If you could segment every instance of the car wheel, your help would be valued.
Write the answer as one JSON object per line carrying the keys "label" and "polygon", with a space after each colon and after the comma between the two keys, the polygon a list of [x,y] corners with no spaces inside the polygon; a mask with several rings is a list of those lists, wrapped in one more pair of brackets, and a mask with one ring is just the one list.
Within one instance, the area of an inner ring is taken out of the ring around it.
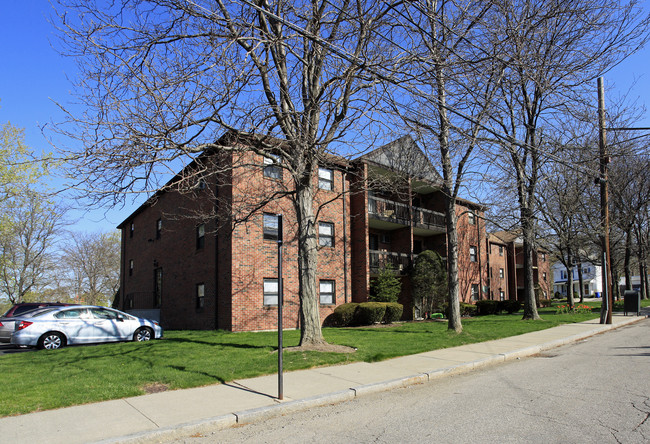
{"label": "car wheel", "polygon": [[65,338],[62,334],[55,332],[48,332],[40,337],[38,343],[38,348],[51,350],[60,348],[65,346],[66,343]]}
{"label": "car wheel", "polygon": [[152,339],[153,337],[153,331],[150,329],[145,327],[141,327],[136,330],[133,337],[133,340],[137,342],[148,341]]}

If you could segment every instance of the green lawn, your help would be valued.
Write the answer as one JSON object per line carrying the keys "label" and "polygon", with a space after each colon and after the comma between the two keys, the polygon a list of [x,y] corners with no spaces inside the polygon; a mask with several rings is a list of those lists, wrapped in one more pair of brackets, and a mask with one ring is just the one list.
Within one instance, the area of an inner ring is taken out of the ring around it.
{"label": "green lawn", "polygon": [[[145,343],[124,343],[89,346],[70,347],[59,350],[18,353],[0,356],[3,382],[0,386],[0,416],[5,416],[144,394],[147,386],[164,384],[170,389],[194,387],[277,372],[277,332],[245,333],[232,333],[220,331],[166,331],[164,339]],[[544,321],[521,321],[521,314],[486,316],[463,320],[464,333],[456,334],[447,330],[446,322],[417,322],[382,328],[324,328],[324,336],[328,342],[358,348],[357,353],[347,354],[308,352],[293,352],[284,354],[285,371],[357,361],[371,362],[399,356],[495,339],[543,329],[565,323],[580,322],[598,316],[598,309],[589,314],[556,314],[555,308],[539,309]],[[285,347],[298,345],[299,331],[285,331],[284,336]]]}

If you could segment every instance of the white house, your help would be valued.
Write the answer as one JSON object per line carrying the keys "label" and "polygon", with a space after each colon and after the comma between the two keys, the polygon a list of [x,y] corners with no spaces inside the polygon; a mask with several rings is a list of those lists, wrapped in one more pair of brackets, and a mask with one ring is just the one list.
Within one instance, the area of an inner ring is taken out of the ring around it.
{"label": "white house", "polygon": [[[582,263],[583,275],[584,293],[586,297],[599,297],[602,293],[602,267],[599,265],[595,265],[589,262]],[[565,297],[567,294],[567,283],[568,275],[566,267],[557,261],[552,268],[554,279],[554,293],[559,293]],[[579,294],[578,264],[572,266],[573,292]]]}

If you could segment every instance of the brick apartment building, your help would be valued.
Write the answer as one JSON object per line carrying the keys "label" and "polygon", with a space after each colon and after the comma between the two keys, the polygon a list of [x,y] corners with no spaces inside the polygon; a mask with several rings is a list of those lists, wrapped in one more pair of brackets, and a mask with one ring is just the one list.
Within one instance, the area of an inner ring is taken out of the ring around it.
{"label": "brick apartment building", "polygon": [[[499,231],[500,232],[489,233],[487,237],[489,292],[488,299],[500,300],[513,299],[523,300],[524,283],[523,254],[523,242],[519,234],[515,232]],[[548,252],[539,249],[533,255],[533,276],[536,295],[537,299],[546,299],[550,297],[553,283]]]}
{"label": "brick apartment building", "polygon": [[[190,192],[159,191],[118,226],[122,233],[121,279],[118,306],[127,311],[158,319],[167,328],[245,331],[275,329],[277,324],[278,278],[277,271],[278,237],[278,213],[283,215],[283,259],[284,327],[299,328],[298,272],[295,210],[288,197],[271,198],[262,206],[260,198],[289,189],[290,181],[273,161],[272,152],[267,157],[245,149],[210,157],[210,161],[220,174],[206,174]],[[403,281],[400,301],[404,306],[404,319],[412,318],[417,311],[412,305],[408,270],[418,252],[429,249],[447,257],[443,195],[440,191],[440,176],[410,137],[404,137],[349,162],[335,157],[319,168],[314,206],[318,209],[318,271],[321,321],[341,303],[367,301],[371,282],[383,266],[390,263]],[[485,207],[460,199],[457,206],[459,239],[459,261],[462,301],[495,297],[487,289],[493,285],[488,270],[490,247],[482,218]],[[509,288],[505,298],[517,293]],[[182,171],[170,184],[183,178]],[[186,169],[198,168],[193,162]]]}

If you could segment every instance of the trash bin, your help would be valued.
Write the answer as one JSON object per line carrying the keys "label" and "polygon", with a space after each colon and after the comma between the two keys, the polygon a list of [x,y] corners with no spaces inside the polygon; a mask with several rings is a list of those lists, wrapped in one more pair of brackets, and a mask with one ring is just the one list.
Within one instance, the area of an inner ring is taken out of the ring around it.
{"label": "trash bin", "polygon": [[632,290],[625,290],[624,295],[624,315],[628,316],[628,312],[637,316],[641,315],[640,314],[640,295],[638,291]]}
{"label": "trash bin", "polygon": [[595,296],[596,298],[600,298],[601,296],[601,292],[595,292]]}

